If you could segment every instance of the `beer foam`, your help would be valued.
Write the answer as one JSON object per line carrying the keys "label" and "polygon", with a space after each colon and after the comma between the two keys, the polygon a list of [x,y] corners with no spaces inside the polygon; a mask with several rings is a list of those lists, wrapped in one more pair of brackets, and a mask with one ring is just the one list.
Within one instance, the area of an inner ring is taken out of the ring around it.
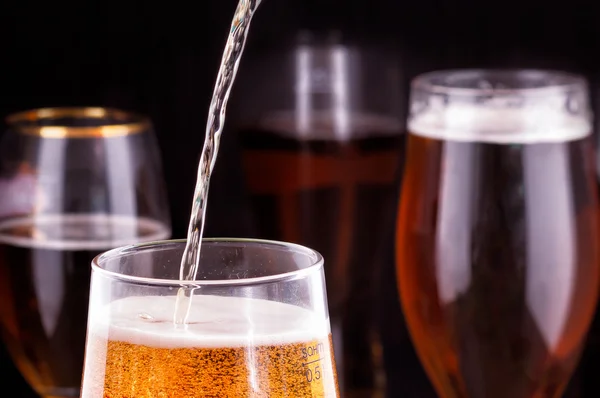
{"label": "beer foam", "polygon": [[398,120],[389,116],[365,113],[345,112],[337,115],[332,109],[331,111],[314,111],[302,116],[300,112],[286,111],[274,112],[261,119],[259,127],[273,133],[277,133],[283,136],[297,140],[311,140],[340,141],[362,139],[372,137],[383,137],[399,135],[404,132],[403,124]]}
{"label": "beer foam", "polygon": [[173,322],[173,315],[175,311],[176,296],[141,296],[119,299],[90,312],[90,332],[101,338],[159,348],[197,348],[238,347],[250,345],[264,345],[287,344],[310,341],[324,338],[330,333],[328,320],[313,311],[289,304],[261,299],[204,295],[194,295],[192,301],[188,325],[184,328],[176,328]]}
{"label": "beer foam", "polygon": [[494,143],[503,144],[520,144],[562,142],[581,139],[591,134],[592,126],[586,115],[573,115],[557,107],[545,106],[538,106],[527,108],[494,107],[487,105],[461,103],[441,106],[425,110],[410,119],[408,127],[412,134],[430,138],[445,140]]}
{"label": "beer foam", "polygon": [[168,239],[171,233],[170,228],[163,223],[152,219],[128,216],[97,214],[65,214],[61,215],[43,215],[22,217],[10,219],[0,223],[0,243],[29,248],[64,250],[107,250],[113,248],[137,243]]}

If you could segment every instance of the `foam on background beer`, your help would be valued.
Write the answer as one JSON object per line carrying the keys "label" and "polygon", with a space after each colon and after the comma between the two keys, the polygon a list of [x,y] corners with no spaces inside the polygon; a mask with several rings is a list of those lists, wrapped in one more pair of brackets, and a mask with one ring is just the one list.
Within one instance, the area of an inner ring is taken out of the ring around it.
{"label": "foam on background beer", "polygon": [[[434,139],[471,142],[484,142],[502,144],[512,144],[517,143],[528,144],[550,142],[562,142],[580,139],[590,135],[592,130],[586,111],[568,112],[566,98],[553,96],[532,98],[528,97],[520,98],[516,95],[507,97],[492,98],[483,102],[469,102],[465,100],[448,101],[440,97],[431,97],[422,109],[414,112],[409,121],[408,130],[413,134]],[[578,104],[572,103],[574,109]]]}
{"label": "foam on background beer", "polygon": [[199,295],[193,297],[188,323],[185,328],[176,328],[173,322],[176,296],[152,296],[130,297],[114,301],[91,314],[90,325],[90,333],[109,339],[158,348],[215,348],[289,344],[327,338],[329,331],[328,321],[314,312],[294,305],[273,301],[240,297],[231,297]]}

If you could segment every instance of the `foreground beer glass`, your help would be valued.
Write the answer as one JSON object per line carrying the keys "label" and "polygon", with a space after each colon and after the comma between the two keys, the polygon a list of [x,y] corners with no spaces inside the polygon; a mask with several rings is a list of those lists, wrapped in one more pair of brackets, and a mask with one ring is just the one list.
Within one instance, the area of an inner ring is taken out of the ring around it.
{"label": "foreground beer glass", "polygon": [[[291,244],[264,241],[204,240],[200,268],[196,281],[179,281],[179,267],[186,241],[167,241],[122,248],[107,252],[93,260],[88,332],[82,398],[113,397],[338,397],[326,296],[322,257],[312,250]],[[173,323],[177,291],[182,286],[195,289],[186,326]]]}
{"label": "foreground beer glass", "polygon": [[151,123],[144,117],[113,109],[99,108],[48,108],[28,111],[12,115],[7,120],[8,128],[0,143],[0,335],[20,372],[35,391],[45,397],[78,397],[80,393],[85,344],[91,260],[104,251],[127,244],[168,238],[170,234],[170,220],[161,163]]}
{"label": "foreground beer glass", "polygon": [[598,285],[598,255],[597,194],[594,179],[594,157],[590,135],[592,130],[586,83],[581,78],[562,73],[539,71],[484,71],[435,72],[418,77],[413,83],[409,127],[408,157],[397,229],[397,261],[399,286],[403,308],[413,341],[423,364],[441,397],[501,398],[560,397],[578,360],[596,305]]}

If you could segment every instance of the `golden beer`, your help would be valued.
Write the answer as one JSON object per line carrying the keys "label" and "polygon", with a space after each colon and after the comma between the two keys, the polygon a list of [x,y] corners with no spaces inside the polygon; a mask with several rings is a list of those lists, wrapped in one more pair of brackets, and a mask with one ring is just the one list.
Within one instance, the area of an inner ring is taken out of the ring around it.
{"label": "golden beer", "polygon": [[173,323],[175,297],[144,296],[116,300],[97,313],[104,314],[97,319],[90,319],[82,398],[111,397],[299,397],[338,397],[335,368],[329,326],[310,311],[296,306],[272,301],[234,297],[206,296],[193,296],[189,325],[178,328]]}
{"label": "golden beer", "polygon": [[424,366],[441,397],[531,398],[561,396],[577,363],[596,304],[598,287],[598,251],[597,198],[593,171],[594,161],[588,120],[584,117],[541,107],[503,109],[498,105],[456,104],[415,115],[409,126],[408,155],[398,224],[397,245],[398,278],[403,307],[412,338]]}

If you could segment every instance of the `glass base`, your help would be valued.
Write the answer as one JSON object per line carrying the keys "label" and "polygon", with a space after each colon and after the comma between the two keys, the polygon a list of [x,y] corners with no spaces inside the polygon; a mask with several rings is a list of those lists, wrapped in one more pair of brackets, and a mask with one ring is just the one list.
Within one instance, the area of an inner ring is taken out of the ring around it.
{"label": "glass base", "polygon": [[76,394],[71,393],[64,395],[46,395],[42,394],[41,397],[42,398],[75,398],[80,396],[80,392],[78,390]]}
{"label": "glass base", "polygon": [[68,388],[63,388],[47,389],[46,391],[42,392],[38,390],[38,394],[43,398],[76,398],[80,397],[80,388],[70,387]]}

